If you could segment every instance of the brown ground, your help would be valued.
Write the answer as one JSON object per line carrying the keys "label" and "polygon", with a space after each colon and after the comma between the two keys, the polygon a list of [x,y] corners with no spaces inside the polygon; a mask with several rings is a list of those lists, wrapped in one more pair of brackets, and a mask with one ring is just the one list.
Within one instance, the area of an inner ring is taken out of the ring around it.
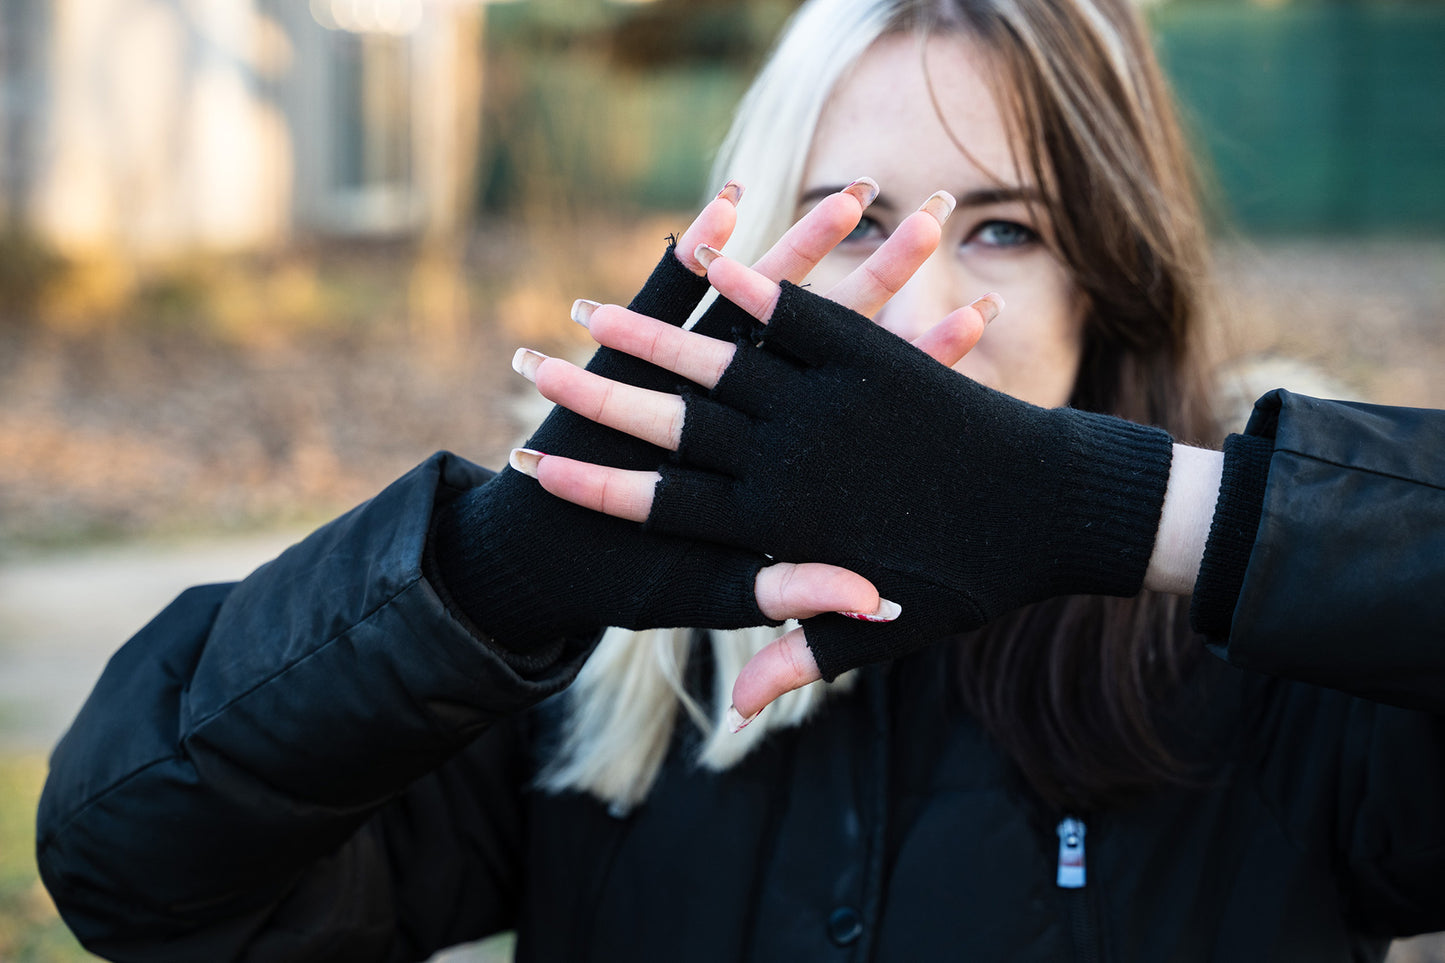
{"label": "brown ground", "polygon": [[[526,385],[509,368],[510,353],[519,342],[566,353],[586,350],[580,334],[565,319],[573,295],[621,299],[652,262],[667,225],[647,221],[620,244],[594,251],[580,231],[553,237],[545,270],[526,266],[538,242],[499,236],[473,248],[461,325],[419,324],[418,276],[403,256],[362,259],[352,265],[370,286],[341,322],[300,324],[300,333],[258,323],[241,334],[206,323],[51,325],[12,323],[0,327],[0,553],[24,552],[27,547],[158,532],[246,528],[322,518],[359,501],[439,447],[496,465],[539,412]],[[1399,404],[1445,406],[1445,242],[1354,243],[1292,242],[1227,247],[1219,257],[1230,303],[1222,353],[1247,374],[1244,399],[1280,382],[1308,391]]]}

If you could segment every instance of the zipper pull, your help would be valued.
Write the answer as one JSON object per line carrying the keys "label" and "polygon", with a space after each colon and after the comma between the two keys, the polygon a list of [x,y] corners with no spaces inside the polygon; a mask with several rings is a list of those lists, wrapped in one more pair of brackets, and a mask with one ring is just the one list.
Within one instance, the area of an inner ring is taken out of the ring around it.
{"label": "zipper pull", "polygon": [[1084,840],[1086,829],[1083,821],[1067,815],[1059,823],[1056,831],[1060,841],[1057,874],[1057,886],[1061,888],[1077,889],[1085,886],[1085,855]]}

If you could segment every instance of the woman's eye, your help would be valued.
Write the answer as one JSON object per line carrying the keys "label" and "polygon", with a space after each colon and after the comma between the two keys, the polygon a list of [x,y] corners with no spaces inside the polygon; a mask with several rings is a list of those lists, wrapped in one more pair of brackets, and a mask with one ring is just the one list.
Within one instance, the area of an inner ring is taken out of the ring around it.
{"label": "woman's eye", "polygon": [[881,226],[874,219],[864,216],[841,243],[855,242],[880,239],[885,236]]}
{"label": "woman's eye", "polygon": [[1029,245],[1039,240],[1039,235],[1034,230],[1016,222],[1001,220],[991,220],[985,222],[975,229],[965,243],[978,242],[989,247],[1000,248],[1014,248]]}

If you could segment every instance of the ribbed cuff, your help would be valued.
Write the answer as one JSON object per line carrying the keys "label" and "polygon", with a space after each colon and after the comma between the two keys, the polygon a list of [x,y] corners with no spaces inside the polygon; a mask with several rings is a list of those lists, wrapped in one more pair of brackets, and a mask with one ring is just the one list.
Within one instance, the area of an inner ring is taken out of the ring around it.
{"label": "ribbed cuff", "polygon": [[1173,438],[1162,429],[1139,425],[1120,418],[1089,412],[1066,410],[1072,424],[1076,463],[1070,467],[1070,477],[1063,479],[1057,533],[1059,543],[1061,576],[1067,579],[1065,594],[1095,594],[1129,597],[1140,592],[1155,541],[1172,462]]}
{"label": "ribbed cuff", "polygon": [[1250,556],[1257,536],[1274,443],[1268,438],[1236,434],[1228,436],[1223,447],[1224,459],[1219,495],[1194,590],[1190,616],[1193,629],[1211,638],[1224,638],[1228,636]]}
{"label": "ribbed cuff", "polygon": [[[498,549],[498,543],[510,544],[513,554],[526,540],[505,539],[506,518],[498,518],[499,513],[484,485],[467,492],[435,512],[427,548],[430,576],[450,610],[461,615],[520,670],[530,670],[549,662],[562,652],[566,632],[552,629],[533,611],[518,617],[508,617],[508,608],[528,597],[527,588],[535,586],[534,566],[521,565]],[[495,486],[498,478],[486,483]]]}

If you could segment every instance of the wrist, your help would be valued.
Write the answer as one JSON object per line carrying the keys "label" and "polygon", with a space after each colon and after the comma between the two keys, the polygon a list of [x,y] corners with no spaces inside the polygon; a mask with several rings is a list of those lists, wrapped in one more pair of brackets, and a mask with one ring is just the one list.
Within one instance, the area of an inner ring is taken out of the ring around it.
{"label": "wrist", "polygon": [[1153,549],[1144,578],[1144,588],[1186,596],[1193,592],[1219,491],[1223,462],[1223,453],[1183,445],[1174,444],[1170,472]]}

